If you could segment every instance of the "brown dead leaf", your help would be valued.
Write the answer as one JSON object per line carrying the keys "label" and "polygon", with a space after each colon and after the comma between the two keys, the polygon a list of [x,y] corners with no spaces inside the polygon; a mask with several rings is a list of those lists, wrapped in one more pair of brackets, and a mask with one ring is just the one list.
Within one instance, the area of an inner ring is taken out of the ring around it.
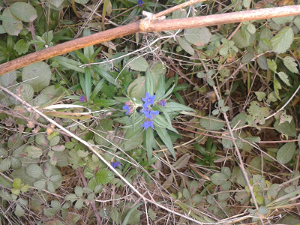
{"label": "brown dead leaf", "polygon": [[30,120],[29,120],[26,126],[29,128],[34,128],[35,126],[35,124]]}
{"label": "brown dead leaf", "polygon": [[46,132],[49,136],[54,130],[52,127],[53,126],[48,126]]}
{"label": "brown dead leaf", "polygon": [[41,128],[39,127],[41,126],[37,126],[36,128],[32,130],[32,134],[33,133],[35,134],[39,132]]}

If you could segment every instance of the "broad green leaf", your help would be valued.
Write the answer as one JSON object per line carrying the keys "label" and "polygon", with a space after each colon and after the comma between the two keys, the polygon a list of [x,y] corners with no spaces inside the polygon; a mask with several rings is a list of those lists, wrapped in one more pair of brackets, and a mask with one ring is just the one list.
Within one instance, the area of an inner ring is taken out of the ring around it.
{"label": "broad green leaf", "polygon": [[17,87],[16,92],[17,96],[20,96],[24,101],[28,102],[33,99],[34,94],[34,90],[31,85],[25,83],[21,84],[21,85]]}
{"label": "broad green leaf", "polygon": [[153,131],[152,129],[147,129],[145,133],[146,138],[145,138],[147,153],[148,160],[150,160],[152,157],[153,145],[155,141]]}
{"label": "broad green leaf", "polygon": [[17,78],[17,76],[16,71],[13,71],[2,75],[1,77],[0,75],[0,85],[1,83],[4,87],[8,87],[14,84]]}
{"label": "broad green leaf", "polygon": [[83,188],[79,186],[76,186],[74,190],[76,195],[79,197],[82,197],[83,195]]}
{"label": "broad green leaf", "polygon": [[23,143],[23,139],[24,139],[22,134],[18,133],[10,137],[7,144],[10,149],[16,149],[20,147]]}
{"label": "broad green leaf", "polygon": [[251,1],[249,0],[243,0],[243,4],[244,8],[248,8],[250,5]]}
{"label": "broad green leaf", "polygon": [[211,38],[211,34],[208,28],[204,27],[200,27],[202,28],[196,28],[186,29],[184,32],[184,36],[187,41],[194,45],[199,46],[204,46],[209,43],[209,42]]}
{"label": "broad green leaf", "polygon": [[97,184],[106,184],[110,182],[114,177],[113,173],[110,171],[106,169],[102,169],[98,171],[95,176]]}
{"label": "broad green leaf", "polygon": [[163,96],[165,93],[165,78],[164,76],[160,76],[159,82],[157,88],[157,90],[155,96],[157,97],[154,97],[158,100],[160,100]]}
{"label": "broad green leaf", "polygon": [[284,73],[284,72],[281,72],[277,73],[280,78],[286,85],[291,86],[291,85],[288,78],[287,74]]}
{"label": "broad green leaf", "polygon": [[281,25],[283,24],[292,22],[294,18],[294,16],[288,16],[284,17],[272,18],[273,21],[277,24]]}
{"label": "broad green leaf", "polygon": [[255,34],[256,30],[255,26],[251,23],[247,25],[247,29],[250,34]]}
{"label": "broad green leaf", "polygon": [[190,43],[188,42],[183,38],[178,37],[176,38],[179,44],[182,48],[183,49],[188,53],[191,55],[194,55],[195,53],[194,49],[192,48]]}
{"label": "broad green leaf", "polygon": [[183,196],[187,199],[189,200],[191,196],[189,190],[186,188],[184,188],[183,191]]}
{"label": "broad green leaf", "polygon": [[266,96],[266,93],[262,92],[255,92],[255,93],[257,97],[258,101],[262,101]]}
{"label": "broad green leaf", "polygon": [[285,27],[274,37],[271,40],[272,46],[272,50],[278,54],[286,52],[290,47],[293,42],[294,38],[294,34],[292,29],[289,27]]}
{"label": "broad green leaf", "polygon": [[57,200],[52,200],[51,203],[51,207],[55,209],[60,210],[61,209],[61,205],[59,201]]}
{"label": "broad green leaf", "polygon": [[39,62],[32,64],[25,67],[24,68],[22,72],[22,81],[24,81],[26,83],[31,85],[35,92],[37,92],[48,86],[50,82],[51,76],[51,72],[50,68],[46,63],[42,62]]}
{"label": "broad green leaf", "polygon": [[277,68],[276,62],[273,60],[267,60],[267,62],[269,69],[273,71],[274,72],[276,72]]}
{"label": "broad green leaf", "polygon": [[225,123],[225,122],[215,117],[210,116],[210,117],[201,118],[199,122],[200,122],[200,124],[204,129],[211,130],[220,130],[224,127]]}
{"label": "broad green leaf", "polygon": [[260,68],[264,70],[269,70],[269,68],[267,62],[267,58],[264,56],[260,56],[257,60],[257,62]]}
{"label": "broad green leaf", "polygon": [[289,162],[293,157],[295,153],[296,149],[296,147],[295,143],[286,143],[278,150],[276,158],[277,159],[279,163],[285,164]]}
{"label": "broad green leaf", "polygon": [[184,9],[179,9],[175,11],[172,13],[172,19],[185,18],[187,15],[187,11]]}
{"label": "broad green leaf", "polygon": [[294,73],[298,73],[297,62],[296,64],[295,59],[289,56],[286,56],[283,60],[284,64],[290,71]]}
{"label": "broad green leaf", "polygon": [[57,213],[57,209],[51,208],[45,208],[43,211],[43,213],[45,216],[51,218],[49,217],[54,217]]}
{"label": "broad green leaf", "polygon": [[55,187],[53,182],[52,181],[48,181],[47,184],[47,190],[52,193],[56,192],[55,191]]}
{"label": "broad green leaf", "polygon": [[279,184],[272,184],[268,190],[267,192],[267,196],[272,198],[275,199],[281,188]]}
{"label": "broad green leaf", "polygon": [[51,176],[52,172],[52,167],[49,162],[46,162],[44,165],[43,170],[44,168],[44,174],[47,175],[45,176],[49,178]]}
{"label": "broad green leaf", "polygon": [[40,191],[45,187],[46,181],[45,179],[41,179],[33,183],[33,186],[39,190]]}
{"label": "broad green leaf", "polygon": [[178,131],[174,128],[173,128],[171,124],[166,121],[163,117],[164,116],[158,115],[154,118],[153,122],[156,128],[156,126],[158,126],[164,128],[166,128],[176,133],[178,133]]}
{"label": "broad green leaf", "polygon": [[11,158],[11,167],[14,169],[18,169],[22,167],[22,163],[18,158],[12,157]]}
{"label": "broad green leaf", "polygon": [[34,178],[40,178],[43,172],[41,168],[36,164],[29,164],[26,168],[26,174],[31,177]]}
{"label": "broad green leaf", "polygon": [[61,152],[65,150],[65,146],[63,145],[57,145],[55,146],[54,146],[51,148],[52,150],[57,152]]}
{"label": "broad green leaf", "polygon": [[35,8],[29,4],[28,4],[24,2],[16,2],[9,7],[12,13],[15,16],[19,19],[25,22],[33,22],[37,17],[37,12]]}
{"label": "broad green leaf", "polygon": [[236,47],[240,48],[244,48],[249,46],[255,39],[255,36],[257,35],[253,35],[251,34],[247,31],[250,36],[249,35],[249,39],[246,37],[244,37],[241,31],[237,31],[239,32],[236,32],[232,39],[234,42]]}
{"label": "broad green leaf", "polygon": [[297,16],[294,20],[294,24],[296,25],[299,30],[300,30],[300,16]]}
{"label": "broad green leaf", "polygon": [[176,159],[176,155],[173,147],[172,141],[170,137],[165,128],[155,127],[155,129],[161,139],[167,147],[174,158]]}
{"label": "broad green leaf", "polygon": [[87,4],[89,0],[76,0],[74,1],[80,4]]}
{"label": "broad green leaf", "polygon": [[274,124],[274,128],[279,132],[290,137],[296,137],[297,134],[294,120],[289,123],[290,122],[285,122],[280,124],[279,126],[279,122],[281,121],[277,120]]}
{"label": "broad green leaf", "polygon": [[138,57],[140,56],[130,59],[128,64],[131,69],[134,70],[142,72],[145,72],[149,66],[148,62],[142,57]]}
{"label": "broad green leaf", "polygon": [[106,140],[104,139],[107,139],[108,134],[107,132],[112,130],[112,126],[113,124],[112,120],[101,120],[100,123],[101,124],[94,129],[99,132],[95,133],[95,142],[100,145],[105,145],[105,146],[109,145],[109,142]]}
{"label": "broad green leaf", "polygon": [[28,51],[29,46],[30,45],[23,40],[25,39],[22,39],[18,40],[18,41],[14,47],[14,48],[18,53],[19,55],[24,54]]}
{"label": "broad green leaf", "polygon": [[146,91],[145,84],[146,80],[144,76],[140,76],[131,83],[128,88],[128,95],[131,97],[135,97],[136,99],[140,99],[145,97]]}
{"label": "broad green leaf", "polygon": [[27,156],[28,157],[34,158],[38,158],[42,155],[42,151],[41,149],[34,146],[29,146],[23,151],[28,153]]}
{"label": "broad green leaf", "polygon": [[5,31],[10,35],[14,36],[18,36],[21,31],[23,27],[23,26],[22,22],[17,19],[11,12],[9,8],[10,7],[8,7],[4,9],[2,16],[12,19],[10,20],[6,20],[2,21],[2,24]]}
{"label": "broad green leaf", "polygon": [[221,169],[221,173],[225,175],[227,179],[229,179],[231,175],[231,171],[229,167],[222,167]]}
{"label": "broad green leaf", "polygon": [[115,223],[120,224],[121,220],[121,215],[118,211],[118,209],[119,208],[115,207],[110,211],[110,217]]}
{"label": "broad green leaf", "polygon": [[65,201],[71,201],[72,203],[79,198],[74,194],[67,194],[65,197]]}
{"label": "broad green leaf", "polygon": [[14,214],[18,217],[20,217],[24,215],[25,213],[25,212],[22,207],[18,204],[16,204],[16,208],[14,212]]}
{"label": "broad green leaf", "polygon": [[221,185],[227,181],[227,179],[226,175],[225,175],[222,173],[217,173],[213,174],[210,178],[213,184],[214,183],[216,185]]}
{"label": "broad green leaf", "polygon": [[0,162],[0,171],[3,172],[7,171],[10,167],[11,165],[11,159],[9,158],[5,158],[4,160]]}

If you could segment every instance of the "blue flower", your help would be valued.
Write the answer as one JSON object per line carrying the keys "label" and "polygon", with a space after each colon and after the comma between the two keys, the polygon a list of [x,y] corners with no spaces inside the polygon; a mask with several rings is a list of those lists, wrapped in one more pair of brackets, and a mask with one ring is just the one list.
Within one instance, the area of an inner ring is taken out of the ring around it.
{"label": "blue flower", "polygon": [[146,117],[147,118],[151,120],[155,118],[155,116],[159,114],[159,111],[150,111],[149,113],[149,110],[144,110],[142,111]]}
{"label": "blue flower", "polygon": [[142,0],[138,0],[139,7],[142,7],[143,3],[144,4]]}
{"label": "blue flower", "polygon": [[130,107],[128,105],[124,105],[123,108],[124,109],[127,111],[126,114],[126,115],[130,113]]}
{"label": "blue flower", "polygon": [[121,163],[117,161],[115,162],[113,162],[111,163],[113,168],[115,168],[121,165]]}
{"label": "blue flower", "polygon": [[143,104],[143,107],[146,108],[148,107],[148,105],[154,104],[155,96],[156,95],[151,96],[150,93],[147,92],[145,98],[142,98],[142,100],[143,100],[145,104]]}
{"label": "blue flower", "polygon": [[82,94],[79,98],[79,101],[82,102],[86,102],[87,100],[85,96],[83,95]]}
{"label": "blue flower", "polygon": [[159,103],[161,106],[165,106],[166,104],[166,99],[164,99],[159,102]]}
{"label": "blue flower", "polygon": [[147,128],[151,127],[153,128],[154,126],[153,125],[153,121],[146,121],[140,126],[143,127],[146,129],[149,129]]}

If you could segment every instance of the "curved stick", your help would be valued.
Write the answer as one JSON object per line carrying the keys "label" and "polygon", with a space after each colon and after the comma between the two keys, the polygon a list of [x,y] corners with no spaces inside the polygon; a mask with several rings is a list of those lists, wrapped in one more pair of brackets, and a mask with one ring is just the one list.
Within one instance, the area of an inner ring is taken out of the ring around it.
{"label": "curved stick", "polygon": [[300,5],[295,5],[293,6],[288,6],[245,11],[221,14],[197,17],[176,19],[159,20],[155,20],[157,14],[153,16],[154,20],[148,19],[148,18],[126,25],[101,32],[63,43],[40,51],[34,52],[0,65],[0,76],[11,71],[18,69],[31,64],[37,62],[70,52],[79,49],[96,44],[139,32],[145,32],[162,31],[182,29],[200,27],[218,25],[239,22],[273,18],[278,17],[291,16],[300,15]]}

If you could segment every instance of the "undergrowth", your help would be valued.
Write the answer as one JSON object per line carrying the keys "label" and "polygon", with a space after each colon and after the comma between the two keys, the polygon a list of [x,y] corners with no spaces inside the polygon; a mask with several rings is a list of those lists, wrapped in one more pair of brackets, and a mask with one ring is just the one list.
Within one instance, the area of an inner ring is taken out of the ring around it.
{"label": "undergrowth", "polygon": [[[300,143],[299,124],[299,70],[300,50],[299,45],[300,15],[280,18],[156,33],[141,33],[92,46],[30,65],[0,77],[0,201],[0,224],[258,224],[300,224],[299,209],[299,147]],[[76,38],[129,23],[141,18],[142,10],[154,13],[184,2],[180,0],[164,1],[115,1],[105,0],[102,5],[95,1],[69,1],[52,0],[23,2],[0,1],[0,63]],[[173,12],[167,19],[181,18],[270,7],[278,7],[293,1],[231,1],[207,1]]]}

